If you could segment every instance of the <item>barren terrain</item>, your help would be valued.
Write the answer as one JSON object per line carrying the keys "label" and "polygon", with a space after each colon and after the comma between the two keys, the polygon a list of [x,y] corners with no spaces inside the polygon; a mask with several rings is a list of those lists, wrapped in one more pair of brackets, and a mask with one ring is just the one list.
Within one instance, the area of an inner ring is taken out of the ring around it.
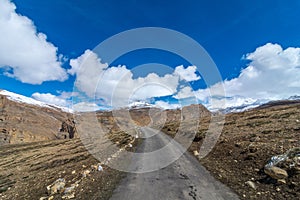
{"label": "barren terrain", "polygon": [[[288,172],[288,177],[285,183],[279,183],[264,172],[264,167],[272,156],[284,154],[289,150],[300,146],[300,101],[282,101],[280,102],[274,102],[246,112],[228,114],[226,115],[224,127],[221,135],[216,145],[210,154],[199,161],[215,176],[215,177],[238,193],[241,199],[298,199],[300,195],[300,173],[299,168],[291,168],[283,164],[282,168]],[[190,152],[199,151],[201,145],[210,121],[210,116],[201,120],[198,131],[193,143],[189,149]],[[172,136],[176,134],[179,124],[175,122],[164,125],[163,131]],[[255,189],[249,186],[248,181],[254,183]]]}
{"label": "barren terrain", "polygon": [[[156,108],[125,109],[112,112],[102,112],[73,115],[54,109],[36,107],[10,101],[2,96],[0,104],[1,111],[0,122],[1,131],[0,136],[0,199],[66,199],[70,198],[81,199],[109,199],[119,185],[120,181],[126,174],[108,167],[109,160],[118,159],[118,155],[108,151],[113,143],[121,151],[135,151],[144,140],[136,137],[136,128],[140,126],[148,126],[156,128],[173,137],[177,134],[178,138],[189,138],[195,134],[189,150],[212,175],[237,193],[241,199],[297,199],[300,195],[300,183],[299,160],[294,163],[282,163],[277,166],[287,172],[287,177],[278,180],[267,174],[264,167],[273,156],[284,154],[294,148],[300,147],[299,135],[300,131],[300,101],[287,101],[273,102],[255,109],[239,113],[230,113],[225,115],[224,127],[216,145],[206,157],[199,159],[198,154],[205,137],[208,137],[211,133],[207,132],[212,115],[217,116],[217,113],[211,113],[201,105],[192,105],[179,110],[163,110]],[[85,139],[98,143],[97,148],[89,149]],[[100,160],[93,157],[88,150],[95,151],[103,154]],[[64,186],[54,192],[53,185]],[[97,141],[98,134],[102,136],[101,141]],[[217,127],[223,123],[216,123]],[[195,129],[195,124],[200,126]]]}

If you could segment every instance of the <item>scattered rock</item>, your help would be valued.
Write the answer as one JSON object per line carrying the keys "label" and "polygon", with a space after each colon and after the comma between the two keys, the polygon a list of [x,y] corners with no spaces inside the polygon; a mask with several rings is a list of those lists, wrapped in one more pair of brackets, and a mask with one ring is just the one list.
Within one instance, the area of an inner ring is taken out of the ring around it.
{"label": "scattered rock", "polygon": [[97,170],[97,165],[91,165],[92,170]]}
{"label": "scattered rock", "polygon": [[66,194],[62,196],[62,199],[71,199],[75,198],[75,193],[69,193],[71,194]]}
{"label": "scattered rock", "polygon": [[291,184],[294,188],[295,187],[299,184],[297,183],[292,181]]}
{"label": "scattered rock", "polygon": [[74,192],[75,188],[75,185],[73,185],[70,187],[65,188],[64,194],[66,194]]}
{"label": "scattered rock", "polygon": [[88,177],[86,176],[90,174],[90,170],[86,170],[84,172],[83,170],[82,176],[84,177]]}
{"label": "scattered rock", "polygon": [[255,172],[259,172],[261,170],[257,168],[254,169]]}
{"label": "scattered rock", "polygon": [[277,180],[284,179],[286,179],[288,177],[288,173],[285,170],[275,166],[267,168],[266,169],[265,167],[264,172],[267,174],[271,177]]}
{"label": "scattered rock", "polygon": [[53,200],[54,198],[54,196],[51,196],[47,199],[49,200]]}
{"label": "scattered rock", "polygon": [[296,173],[299,174],[300,172],[300,167],[294,167]]}
{"label": "scattered rock", "polygon": [[193,151],[194,156],[199,156],[199,152],[196,150]]}
{"label": "scattered rock", "polygon": [[235,147],[239,147],[238,148],[242,147],[242,144],[240,142],[236,142],[238,143],[235,143]]}
{"label": "scattered rock", "polygon": [[248,181],[244,183],[252,188],[252,189],[256,190],[256,186],[254,182],[252,181]]}
{"label": "scattered rock", "polygon": [[255,160],[257,158],[257,154],[253,153],[248,153],[245,158],[245,160]]}
{"label": "scattered rock", "polygon": [[38,200],[47,200],[49,198],[47,197],[40,197],[40,199]]}
{"label": "scattered rock", "polygon": [[52,195],[54,194],[61,193],[64,189],[66,182],[65,184],[65,179],[61,178],[58,179],[53,183],[51,185],[47,186],[48,194]]}
{"label": "scattered rock", "polygon": [[98,166],[97,170],[99,171],[103,171],[103,168],[99,163]]}
{"label": "scattered rock", "polygon": [[[286,180],[289,176],[290,175],[286,172],[288,171],[292,172],[290,173],[291,177],[296,174],[297,174],[297,169],[300,165],[299,163],[300,153],[300,149],[299,147],[295,147],[286,152],[285,154],[273,156],[264,167],[264,172],[274,179],[276,179],[278,184],[282,185],[286,184]],[[275,189],[278,191],[279,190],[280,192],[280,188]]]}
{"label": "scattered rock", "polygon": [[76,170],[74,170],[73,169],[72,174],[75,174],[76,172]]}
{"label": "scattered rock", "polygon": [[8,190],[9,187],[7,186],[2,186],[4,187],[0,187],[0,193],[2,193]]}
{"label": "scattered rock", "polygon": [[251,137],[250,140],[250,142],[255,142],[256,140],[256,138],[255,137]]}
{"label": "scattered rock", "polygon": [[257,152],[257,150],[258,150],[256,146],[252,144],[250,144],[249,147],[248,147],[250,152],[253,153]]}
{"label": "scattered rock", "polygon": [[278,178],[277,183],[282,184],[286,184],[286,180],[284,179],[279,179]]}
{"label": "scattered rock", "polygon": [[63,194],[62,199],[70,199],[75,198],[75,189],[76,185],[72,184],[72,186],[71,187],[67,187],[64,192],[64,196]]}

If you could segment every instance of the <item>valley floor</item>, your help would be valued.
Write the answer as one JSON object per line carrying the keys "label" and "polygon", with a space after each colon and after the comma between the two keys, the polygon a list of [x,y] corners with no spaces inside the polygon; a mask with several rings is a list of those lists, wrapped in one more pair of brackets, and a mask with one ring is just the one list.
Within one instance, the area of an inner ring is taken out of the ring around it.
{"label": "valley floor", "polygon": [[[198,161],[217,179],[229,187],[238,194],[240,199],[298,199],[300,195],[300,176],[299,167],[291,168],[285,165],[281,166],[289,174],[284,183],[280,183],[268,176],[264,171],[264,166],[272,156],[283,154],[292,148],[300,147],[300,103],[271,106],[252,110],[246,112],[227,114],[221,136],[212,151],[204,158]],[[15,199],[60,199],[74,196],[77,199],[110,199],[120,182],[127,174],[110,168],[93,157],[82,144],[80,138],[71,140],[58,140],[21,144],[4,145],[0,147],[0,199],[6,200]],[[189,149],[191,153],[198,151],[203,142],[210,119],[206,116],[200,123],[200,127],[192,144]],[[175,135],[180,122],[173,122],[164,125],[162,131],[171,136]],[[68,188],[72,192],[65,194],[61,191],[50,193],[54,182],[63,180],[63,188]],[[126,144],[133,139],[125,135],[123,139]],[[115,143],[121,135],[113,135],[112,139]],[[96,150],[105,152],[106,145]],[[138,139],[132,146],[137,147]],[[98,168],[100,163],[104,170]],[[185,131],[189,131],[187,125]],[[122,144],[121,140],[117,144]]]}

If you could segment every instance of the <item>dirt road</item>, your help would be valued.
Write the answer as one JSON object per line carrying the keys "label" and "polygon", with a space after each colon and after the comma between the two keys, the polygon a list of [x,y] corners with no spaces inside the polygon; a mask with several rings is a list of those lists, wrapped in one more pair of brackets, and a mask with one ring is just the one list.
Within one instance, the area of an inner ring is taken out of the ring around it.
{"label": "dirt road", "polygon": [[[144,199],[142,200],[163,199],[189,199],[193,200],[200,199],[210,200],[223,199],[238,199],[237,195],[233,193],[230,189],[213,178],[210,174],[204,167],[200,165],[196,158],[195,158],[187,152],[177,143],[163,133],[149,128],[141,129],[143,137],[146,138],[139,148],[137,152],[149,152],[133,158],[132,163],[136,168],[137,173],[131,173],[124,179],[122,181],[115,191],[111,199],[116,200],[121,199],[125,200]],[[174,162],[167,166],[168,162],[182,154],[184,154]],[[153,171],[153,169],[159,168],[162,167],[161,169]],[[141,173],[144,171],[149,171],[146,173]],[[163,148],[163,150],[156,151]]]}

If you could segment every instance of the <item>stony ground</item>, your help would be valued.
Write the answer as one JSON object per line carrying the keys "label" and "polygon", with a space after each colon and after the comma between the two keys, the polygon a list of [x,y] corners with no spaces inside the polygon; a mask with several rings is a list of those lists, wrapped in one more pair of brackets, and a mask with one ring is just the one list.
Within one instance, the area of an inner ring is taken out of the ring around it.
{"label": "stony ground", "polygon": [[[200,160],[200,161],[215,177],[233,189],[239,195],[241,199],[299,199],[300,195],[300,172],[287,166],[282,166],[289,173],[285,183],[279,183],[264,172],[264,166],[272,156],[283,154],[290,149],[300,146],[300,103],[290,104],[292,102],[286,102],[278,105],[271,105],[245,112],[226,115],[225,123],[222,134],[212,152],[206,157]],[[199,129],[195,139],[189,150],[191,152],[198,151],[203,141],[209,122],[209,118],[205,118],[201,120]],[[176,132],[178,127],[178,123],[173,123],[164,126],[163,131],[173,136]],[[249,182],[254,183],[255,189],[249,186]]]}
{"label": "stony ground", "polygon": [[[100,161],[94,158],[86,149],[82,144],[80,139],[75,139],[71,140],[59,140],[13,145],[9,145],[0,147],[0,199],[6,200],[17,199],[44,199],[59,199],[71,197],[78,199],[108,199],[111,195],[115,187],[124,175],[124,173],[118,171],[110,168],[104,163],[108,161]],[[47,186],[51,186],[56,180],[65,180],[56,185],[58,192],[52,192],[47,190]],[[129,143],[122,140],[117,140],[124,147]],[[130,135],[124,139],[129,142]],[[136,147],[137,140],[131,144]],[[67,188],[72,191],[66,192]],[[105,152],[104,148],[99,150]],[[99,169],[100,165],[104,170]],[[63,188],[59,188],[63,183]],[[106,156],[110,157],[111,155]]]}
{"label": "stony ground", "polygon": [[[221,136],[210,154],[199,161],[217,178],[230,187],[243,199],[299,199],[300,193],[300,173],[289,165],[283,165],[279,166],[288,173],[284,183],[272,178],[264,172],[264,166],[272,156],[283,154],[294,147],[300,147],[300,102],[280,102],[245,112],[239,113],[227,114]],[[0,199],[60,199],[70,197],[78,199],[108,199],[116,186],[125,174],[107,167],[107,159],[101,161],[94,158],[85,148],[80,139],[65,139],[30,143],[5,145],[0,147]],[[147,110],[137,110],[131,113],[137,125],[144,125],[150,122],[149,117],[154,117],[157,122],[164,121],[163,114],[167,115],[166,123],[161,130],[172,136],[176,135],[179,125],[184,131],[184,136],[193,133],[192,126],[194,117],[188,109],[180,124],[180,110],[170,111],[156,111],[152,114]],[[98,120],[109,130],[107,137],[120,148],[125,148],[129,151],[134,151],[134,148],[128,148],[128,144],[132,141],[135,148],[140,140],[133,142],[134,136],[122,133],[116,124],[111,113],[97,113]],[[209,114],[201,107],[202,112],[198,130],[189,151],[193,153],[199,150],[206,135],[210,120]],[[82,134],[87,126],[97,132],[99,127],[91,125],[92,120],[86,120],[88,116],[81,116],[85,119],[82,123],[77,119],[77,128],[82,127]],[[125,122],[124,128],[131,128],[129,118],[121,113],[121,121]],[[102,143],[98,150],[107,153],[106,158],[114,156],[105,150],[108,146]],[[51,192],[54,183],[58,192]],[[98,172],[99,164],[104,168]],[[46,187],[49,186],[50,192]],[[196,109],[191,106],[190,109]]]}

